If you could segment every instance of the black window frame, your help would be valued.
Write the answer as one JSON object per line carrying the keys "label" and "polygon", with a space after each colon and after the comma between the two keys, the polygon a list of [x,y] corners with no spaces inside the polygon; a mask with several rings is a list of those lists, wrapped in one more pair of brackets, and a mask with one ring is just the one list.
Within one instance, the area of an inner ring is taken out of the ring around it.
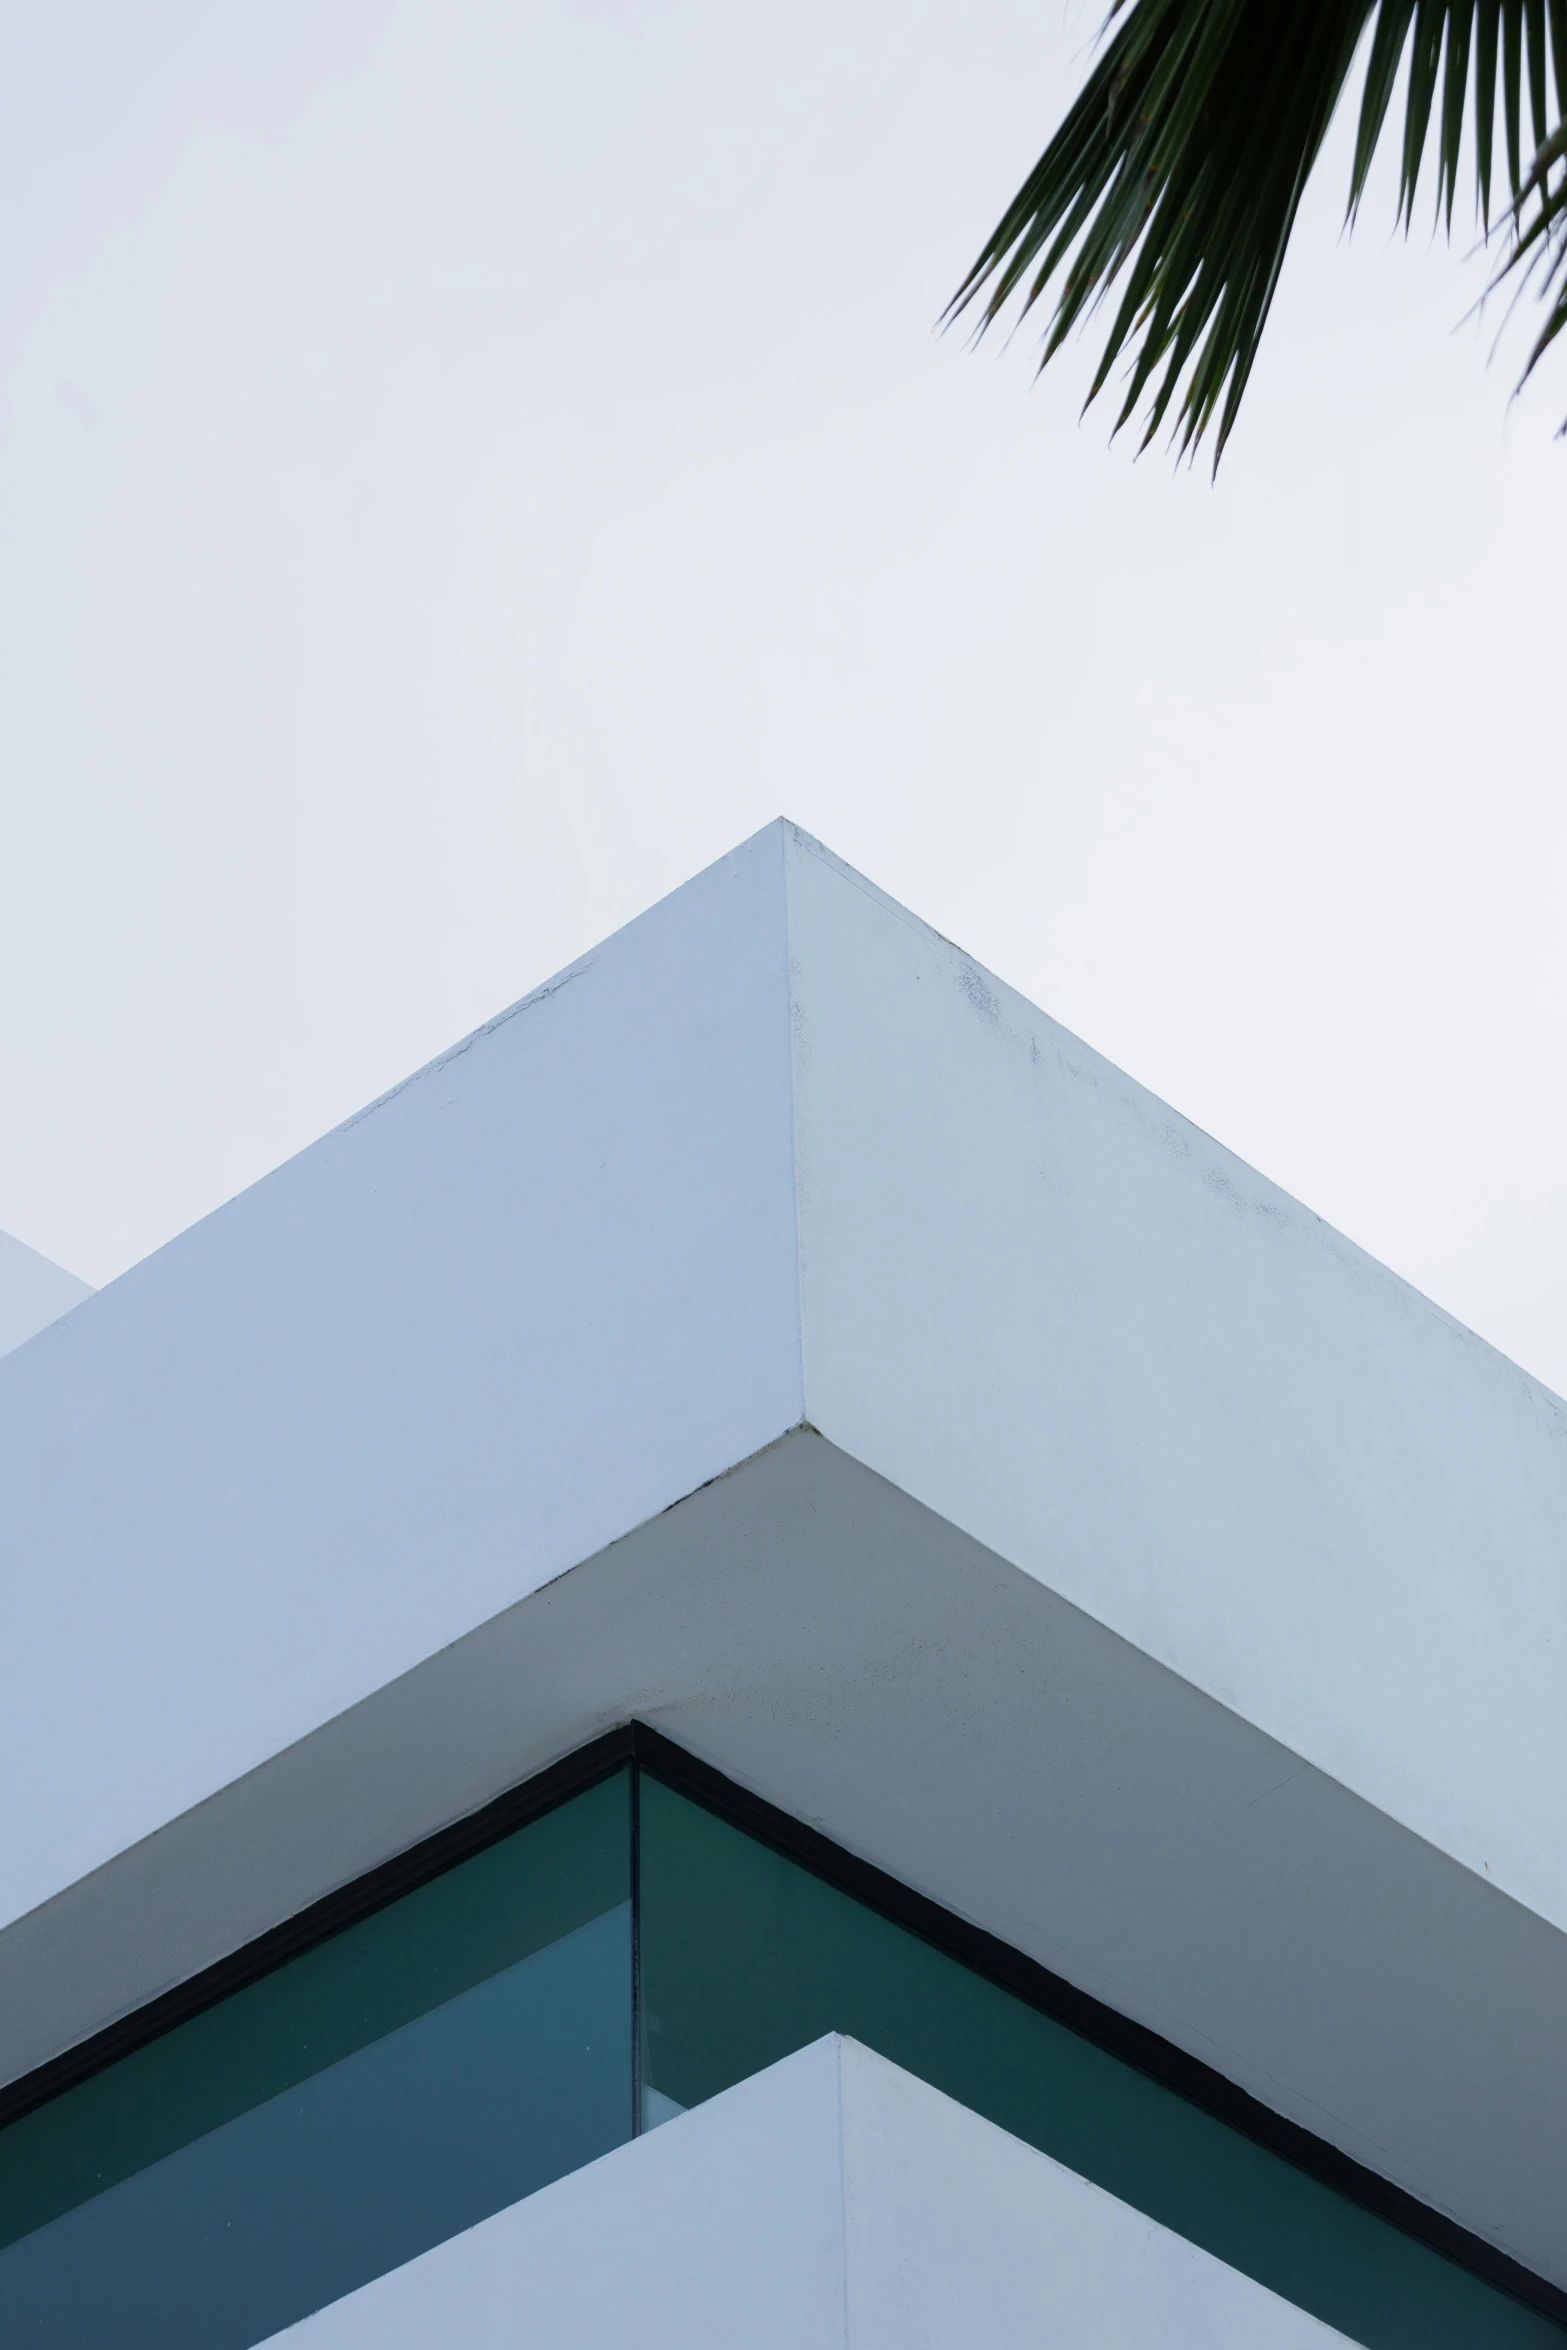
{"label": "black window frame", "polygon": [[386,1906],[621,1770],[631,1769],[632,2035],[631,2132],[641,2133],[638,2068],[641,2020],[639,1776],[644,1771],[1151,2078],[1269,2151],[1548,2320],[1567,2329],[1567,2292],[1315,2134],[1271,2109],[1215,2069],[740,1785],[649,1725],[633,1720],[601,1736],[323,1898],[114,2023],[0,2088],[0,2129],[276,1969],[288,1960]]}

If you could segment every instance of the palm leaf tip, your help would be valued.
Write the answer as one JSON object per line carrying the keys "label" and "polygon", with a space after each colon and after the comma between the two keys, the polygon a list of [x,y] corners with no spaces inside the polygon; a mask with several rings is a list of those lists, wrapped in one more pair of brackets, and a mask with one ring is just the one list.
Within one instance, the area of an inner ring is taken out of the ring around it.
{"label": "palm leaf tip", "polygon": [[[1533,281],[1544,310],[1543,322],[1527,357],[1517,388],[1520,392],[1547,351],[1567,327],[1567,124],[1560,123],[1539,146],[1509,215],[1510,249],[1491,282],[1491,291],[1515,274],[1520,292]],[[1558,434],[1567,438],[1566,419]]]}
{"label": "palm leaf tip", "polygon": [[[1041,365],[1114,293],[1118,295],[1087,399],[1092,403],[1124,360],[1128,387],[1111,431],[1119,432],[1146,397],[1145,446],[1167,420],[1182,452],[1212,432],[1217,466],[1249,381],[1305,186],[1361,50],[1366,60],[1348,201],[1355,216],[1403,79],[1398,212],[1409,226],[1424,158],[1435,135],[1437,211],[1450,223],[1465,139],[1466,97],[1473,91],[1472,153],[1478,212],[1490,221],[1496,99],[1502,97],[1512,221],[1527,184],[1543,206],[1556,182],[1535,182],[1519,160],[1524,93],[1535,125],[1553,100],[1559,123],[1567,84],[1567,0],[1113,0],[1099,56],[1074,104],[954,295],[946,319],[974,310],[976,339],[1014,302],[1020,317],[1049,302]],[[1528,249],[1556,292],[1562,257],[1546,231]],[[1537,343],[1530,370],[1561,326]]]}

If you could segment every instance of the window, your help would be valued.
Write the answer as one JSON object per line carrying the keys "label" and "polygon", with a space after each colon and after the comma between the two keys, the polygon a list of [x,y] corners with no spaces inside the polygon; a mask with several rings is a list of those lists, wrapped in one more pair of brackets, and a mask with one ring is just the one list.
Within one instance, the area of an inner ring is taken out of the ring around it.
{"label": "window", "polygon": [[[555,1780],[412,1856],[390,1899],[384,1878],[333,1911],[318,1939],[219,1998],[223,1980],[191,1988],[187,2013],[0,2129],[0,2338],[44,2350],[243,2350],[364,2281],[834,2029],[849,2033],[1376,2350],[1565,2350],[1549,2288],[1516,2274],[1522,2299],[1420,2237],[1441,2227],[1412,2204],[1401,2227],[1160,2076],[1159,2044],[1076,1995],[1077,2030],[1044,1975],[958,1925],[640,1731],[604,1743],[576,1774],[571,1795],[519,1826],[518,1817],[560,1792]],[[1202,2070],[1167,2050],[1165,2071],[1193,2078]]]}
{"label": "window", "polygon": [[632,2135],[630,1837],[629,1772],[614,1777],[308,1950],[14,2122],[0,2137],[0,2338],[21,2350],[242,2350]]}
{"label": "window", "polygon": [[644,2126],[697,2103],[834,2028],[851,2035],[1350,2336],[1378,2350],[1562,2350],[1567,2332],[941,1949],[644,1772],[640,1789],[640,1905]]}

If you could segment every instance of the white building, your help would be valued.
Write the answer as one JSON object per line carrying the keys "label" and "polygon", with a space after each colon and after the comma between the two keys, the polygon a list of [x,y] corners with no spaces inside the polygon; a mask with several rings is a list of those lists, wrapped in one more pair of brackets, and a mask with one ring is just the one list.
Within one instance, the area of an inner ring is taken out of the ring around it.
{"label": "white building", "polygon": [[345,1126],[0,1360],[0,2338],[60,2350],[604,2347],[1055,2350],[1542,2350],[1567,2343],[1567,1407],[795,830],[775,825]]}
{"label": "white building", "polygon": [[6,1233],[0,1231],[0,1356],[8,1353],[93,1294],[89,1286]]}

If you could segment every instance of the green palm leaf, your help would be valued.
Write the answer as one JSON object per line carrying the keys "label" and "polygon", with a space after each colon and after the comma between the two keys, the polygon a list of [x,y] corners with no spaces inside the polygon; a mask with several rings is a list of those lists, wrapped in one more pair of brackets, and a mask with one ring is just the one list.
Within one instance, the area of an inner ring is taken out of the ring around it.
{"label": "green palm leaf", "polygon": [[[1513,208],[1514,238],[1511,252],[1493,281],[1493,287],[1518,271],[1521,289],[1538,278],[1538,290],[1546,305],[1545,321],[1528,356],[1521,381],[1526,381],[1547,349],[1567,327],[1567,126],[1560,126],[1541,143]],[[1567,437],[1566,420],[1559,433]]]}
{"label": "green palm leaf", "polygon": [[[949,306],[949,319],[978,304],[981,333],[1015,297],[1025,314],[1054,289],[1041,366],[1112,292],[1119,296],[1088,397],[1092,402],[1124,356],[1128,381],[1114,428],[1118,432],[1148,394],[1144,447],[1171,413],[1177,446],[1184,452],[1214,427],[1216,465],[1246,389],[1306,182],[1369,31],[1348,210],[1355,217],[1401,76],[1404,89],[1399,208],[1407,228],[1428,150],[1435,144],[1437,205],[1450,223],[1471,100],[1477,210],[1490,226],[1497,94],[1502,102],[1513,253],[1565,302],[1562,193],[1541,161],[1567,108],[1567,0],[1113,0],[1101,55],[1075,104],[1002,218]],[[1535,162],[1523,163],[1523,107],[1527,99]],[[1564,322],[1558,318],[1534,347],[1532,367]]]}

